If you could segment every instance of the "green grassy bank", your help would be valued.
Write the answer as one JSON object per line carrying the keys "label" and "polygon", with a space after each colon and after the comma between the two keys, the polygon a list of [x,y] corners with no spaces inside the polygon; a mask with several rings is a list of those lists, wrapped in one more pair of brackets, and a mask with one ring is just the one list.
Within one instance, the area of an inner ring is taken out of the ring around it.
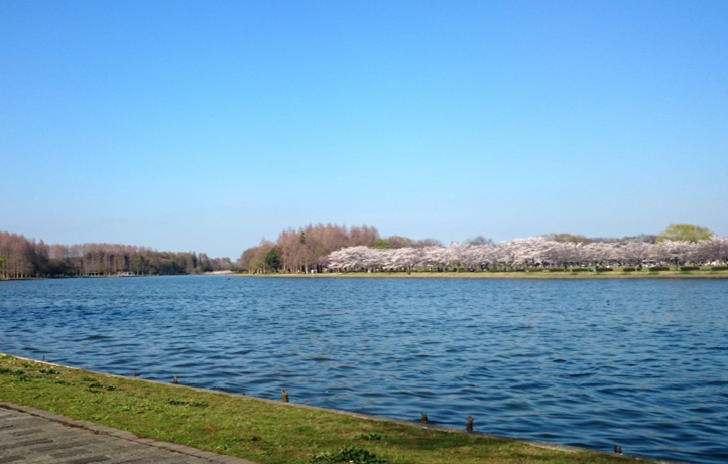
{"label": "green grassy bank", "polygon": [[[0,400],[31,407],[132,432],[140,436],[187,445],[224,454],[242,457],[262,464],[323,462],[370,463],[558,463],[624,463],[633,461],[627,457],[576,449],[554,449],[534,443],[413,425],[395,421],[361,417],[349,414],[191,388],[183,386],[103,374],[0,354]],[[476,431],[479,418],[475,417]]]}

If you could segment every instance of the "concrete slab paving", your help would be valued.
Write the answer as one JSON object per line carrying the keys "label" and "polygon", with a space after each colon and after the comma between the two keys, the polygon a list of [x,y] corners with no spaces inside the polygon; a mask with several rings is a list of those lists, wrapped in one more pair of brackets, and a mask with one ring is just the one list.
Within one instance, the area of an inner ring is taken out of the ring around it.
{"label": "concrete slab paving", "polygon": [[91,464],[95,463],[116,464],[177,463],[182,464],[256,464],[250,461],[239,458],[217,454],[182,445],[140,438],[131,433],[26,407],[0,401],[0,464],[10,463],[25,464]]}

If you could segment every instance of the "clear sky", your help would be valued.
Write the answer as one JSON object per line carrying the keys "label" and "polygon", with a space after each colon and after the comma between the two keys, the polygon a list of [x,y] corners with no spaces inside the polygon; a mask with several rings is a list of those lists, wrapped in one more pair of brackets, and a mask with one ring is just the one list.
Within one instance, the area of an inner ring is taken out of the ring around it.
{"label": "clear sky", "polygon": [[728,229],[728,1],[714,1],[422,1],[57,1],[5,0],[0,3],[0,229],[55,243],[103,242],[142,245],[169,251],[195,251],[234,258],[264,237],[274,240],[281,229],[319,222],[375,225],[383,236],[433,237],[447,243],[481,235],[497,241],[557,232],[612,237],[658,232],[673,221],[707,226],[723,237]]}

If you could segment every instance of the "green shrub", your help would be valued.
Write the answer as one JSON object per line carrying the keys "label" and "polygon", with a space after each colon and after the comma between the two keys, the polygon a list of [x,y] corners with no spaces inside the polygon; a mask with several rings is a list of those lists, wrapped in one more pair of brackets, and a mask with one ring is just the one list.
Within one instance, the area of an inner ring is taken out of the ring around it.
{"label": "green shrub", "polygon": [[46,369],[47,368],[41,368],[40,367],[39,372],[43,374],[54,375],[59,374],[60,372],[56,370],[54,370],[50,368]]}
{"label": "green shrub", "polygon": [[614,270],[611,268],[603,267],[599,267],[595,269],[597,270],[595,271],[600,272],[611,272]]}
{"label": "green shrub", "polygon": [[586,268],[571,268],[570,271],[573,272],[586,272],[589,270]]}
{"label": "green shrub", "polygon": [[13,369],[2,367],[0,367],[0,374],[5,374],[16,375],[21,376],[19,375],[24,375],[24,371],[20,369]]}
{"label": "green shrub", "polygon": [[698,266],[681,266],[680,269],[682,271],[696,271],[700,270],[700,267]]}
{"label": "green shrub", "polygon": [[728,270],[728,266],[714,266],[710,268],[712,269],[710,270],[717,271],[724,271]]}
{"label": "green shrub", "polygon": [[654,266],[648,268],[650,272],[667,271],[669,271],[671,267],[667,266]]}
{"label": "green shrub", "polygon": [[564,269],[560,268],[553,268],[549,269],[549,272],[564,272]]}
{"label": "green shrub", "polygon": [[352,446],[348,446],[334,453],[328,452],[324,452],[315,456],[310,460],[313,462],[348,463],[361,464],[369,464],[386,463],[386,460],[364,449]]}
{"label": "green shrub", "polygon": [[637,270],[633,267],[625,267],[621,269],[623,270],[621,271],[626,272],[633,272]]}

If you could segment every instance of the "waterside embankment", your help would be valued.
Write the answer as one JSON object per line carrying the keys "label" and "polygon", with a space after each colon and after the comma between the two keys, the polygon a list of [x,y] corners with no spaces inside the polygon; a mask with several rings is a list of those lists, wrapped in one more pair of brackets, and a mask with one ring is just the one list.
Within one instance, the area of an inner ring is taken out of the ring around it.
{"label": "waterside embankment", "polygon": [[[40,361],[0,354],[0,401],[26,406],[129,432],[141,437],[184,445],[252,460],[262,464],[323,462],[452,463],[472,462],[489,463],[626,463],[638,458],[552,444],[520,440],[429,425],[412,423],[194,388],[182,385],[102,373]],[[480,421],[486,419],[475,417],[476,430]],[[649,462],[669,462],[643,459]]]}

